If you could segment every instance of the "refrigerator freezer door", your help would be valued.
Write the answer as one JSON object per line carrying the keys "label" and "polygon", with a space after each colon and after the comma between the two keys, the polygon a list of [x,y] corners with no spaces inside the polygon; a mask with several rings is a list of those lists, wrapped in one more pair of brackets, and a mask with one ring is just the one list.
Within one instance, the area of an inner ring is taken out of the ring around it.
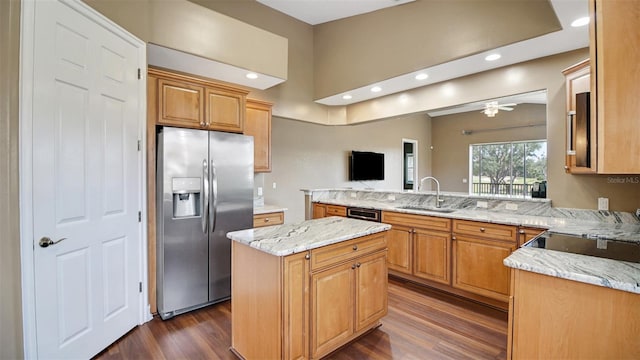
{"label": "refrigerator freezer door", "polygon": [[[208,133],[204,131],[164,127],[158,137],[158,210],[157,249],[158,311],[163,318],[171,317],[177,312],[208,302],[208,239],[206,231],[203,231],[203,216],[206,216],[203,165],[208,163]],[[173,202],[197,199],[196,209],[192,211],[193,217],[181,210],[181,216],[176,216],[175,209],[181,209]]]}
{"label": "refrigerator freezer door", "polygon": [[231,281],[231,242],[226,236],[227,232],[251,228],[253,227],[253,137],[228,133],[210,132],[210,139],[210,223],[209,252],[210,256],[209,267],[209,301],[215,301],[230,297]]}

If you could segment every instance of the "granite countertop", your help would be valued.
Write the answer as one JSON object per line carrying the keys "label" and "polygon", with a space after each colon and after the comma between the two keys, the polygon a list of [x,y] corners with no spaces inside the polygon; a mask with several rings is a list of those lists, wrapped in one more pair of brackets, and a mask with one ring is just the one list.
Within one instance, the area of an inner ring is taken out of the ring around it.
{"label": "granite countertop", "polygon": [[279,206],[274,205],[270,205],[264,204],[266,205],[258,206],[254,206],[253,214],[255,215],[262,214],[279,212],[283,212],[289,209]]}
{"label": "granite countertop", "polygon": [[389,230],[391,226],[386,224],[340,217],[328,217],[319,219],[309,220],[297,223],[242,230],[227,233],[228,238],[276,256],[285,256],[371,234]]}
{"label": "granite countertop", "polygon": [[[536,198],[531,203],[531,214],[513,211],[497,211],[473,207],[458,209],[450,213],[398,208],[404,205],[411,205],[420,201],[419,205],[425,204],[424,198],[418,199],[419,194],[414,198],[409,195],[397,194],[398,197],[404,196],[403,201],[392,201],[394,192],[372,192],[358,195],[366,198],[351,199],[346,196],[339,198],[320,198],[312,201],[338,205],[368,208],[406,213],[518,226],[534,227],[548,230],[553,233],[558,233],[584,237],[607,239],[632,242],[640,244],[640,222],[630,213],[602,212],[574,209],[556,209],[541,211],[532,209],[544,205]],[[640,293],[640,264],[544,249],[524,247],[518,249],[503,261],[505,265],[514,268],[635,293]],[[433,206],[433,199],[427,199],[426,203]],[[511,203],[512,199],[506,199],[502,201]],[[455,197],[447,202],[456,202]]]}
{"label": "granite countertop", "polygon": [[538,248],[522,247],[503,260],[506,266],[513,268],[561,278],[640,294],[640,264],[636,263],[614,260]]}

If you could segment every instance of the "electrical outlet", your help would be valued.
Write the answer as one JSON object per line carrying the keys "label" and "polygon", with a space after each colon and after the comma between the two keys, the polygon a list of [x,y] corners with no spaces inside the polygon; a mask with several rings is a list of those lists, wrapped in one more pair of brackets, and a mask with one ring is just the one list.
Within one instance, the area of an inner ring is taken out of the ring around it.
{"label": "electrical outlet", "polygon": [[505,207],[507,210],[511,210],[515,211],[518,210],[518,204],[514,203],[506,203]]}
{"label": "electrical outlet", "polygon": [[488,202],[486,201],[477,201],[476,207],[477,206],[479,208],[488,208]]}
{"label": "electrical outlet", "polygon": [[462,181],[462,183],[466,184],[467,182],[468,184],[468,179],[467,178],[463,178]]}
{"label": "electrical outlet", "polygon": [[608,211],[609,209],[609,199],[607,198],[602,197],[598,198],[598,210],[603,211]]}
{"label": "electrical outlet", "polygon": [[263,189],[262,187],[258,187],[257,190],[257,195],[259,196],[263,196]]}
{"label": "electrical outlet", "polygon": [[388,201],[395,201],[396,199],[395,195],[388,195],[387,197]]}
{"label": "electrical outlet", "polygon": [[272,184],[272,188],[275,189],[276,189],[277,185],[276,187],[276,182],[273,182]]}

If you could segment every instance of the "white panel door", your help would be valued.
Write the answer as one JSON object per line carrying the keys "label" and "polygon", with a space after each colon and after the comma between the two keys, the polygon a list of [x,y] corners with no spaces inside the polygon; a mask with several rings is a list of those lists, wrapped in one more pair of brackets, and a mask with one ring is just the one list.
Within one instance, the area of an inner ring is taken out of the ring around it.
{"label": "white panel door", "polygon": [[[137,325],[139,310],[140,225],[138,218],[141,188],[141,165],[137,145],[139,134],[139,88],[143,82],[138,79],[139,54],[137,46],[104,27],[74,8],[77,4],[49,0],[35,2],[34,90],[33,105],[33,216],[36,325],[38,358],[90,358]],[[40,243],[45,238],[58,243],[43,247]]]}

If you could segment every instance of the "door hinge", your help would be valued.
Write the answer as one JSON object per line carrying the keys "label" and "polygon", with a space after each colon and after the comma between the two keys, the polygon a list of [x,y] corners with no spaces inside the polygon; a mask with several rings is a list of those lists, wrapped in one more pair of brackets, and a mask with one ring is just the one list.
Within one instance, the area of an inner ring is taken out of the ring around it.
{"label": "door hinge", "polygon": [[137,70],[137,73],[138,79],[142,79],[141,70],[139,67]]}
{"label": "door hinge", "polygon": [[141,211],[138,211],[138,222],[141,222]]}
{"label": "door hinge", "polygon": [[137,150],[140,151],[141,151],[141,140],[138,140],[137,143]]}
{"label": "door hinge", "polygon": [[142,293],[142,282],[139,282],[139,292]]}

